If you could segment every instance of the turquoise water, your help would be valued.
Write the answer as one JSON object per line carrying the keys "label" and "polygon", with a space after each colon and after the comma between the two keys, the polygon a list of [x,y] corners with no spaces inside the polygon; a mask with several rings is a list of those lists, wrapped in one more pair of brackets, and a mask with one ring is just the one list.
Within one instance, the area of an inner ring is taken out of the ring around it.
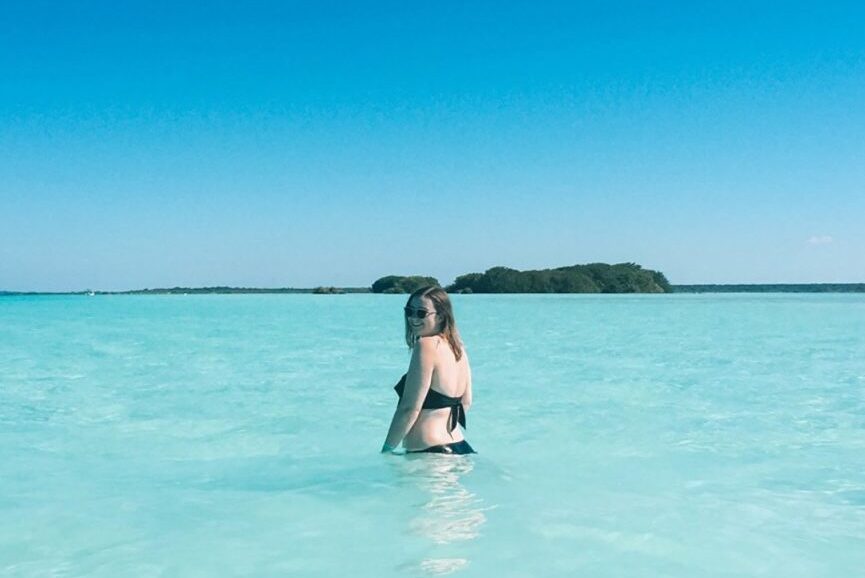
{"label": "turquoise water", "polygon": [[391,388],[408,364],[400,314],[405,297],[376,295],[4,297],[0,308],[0,577],[429,576],[849,577],[863,575],[865,554],[865,295],[454,296],[455,310],[473,365],[475,403],[468,415],[467,439],[480,453],[471,457],[378,455],[396,399]]}

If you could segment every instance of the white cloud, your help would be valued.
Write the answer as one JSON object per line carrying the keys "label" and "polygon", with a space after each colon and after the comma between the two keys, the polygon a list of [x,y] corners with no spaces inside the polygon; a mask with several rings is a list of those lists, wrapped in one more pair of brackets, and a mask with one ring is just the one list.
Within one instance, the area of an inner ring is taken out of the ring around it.
{"label": "white cloud", "polygon": [[826,235],[820,236],[811,236],[807,241],[808,244],[815,245],[821,245],[828,244],[833,242],[833,237]]}

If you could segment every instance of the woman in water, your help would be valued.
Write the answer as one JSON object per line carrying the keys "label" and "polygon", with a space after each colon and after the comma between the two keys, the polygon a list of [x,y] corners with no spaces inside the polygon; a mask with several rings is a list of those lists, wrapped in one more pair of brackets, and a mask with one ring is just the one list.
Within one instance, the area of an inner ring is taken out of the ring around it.
{"label": "woman in water", "polygon": [[454,318],[450,298],[441,287],[429,286],[417,290],[410,296],[405,309],[405,337],[412,354],[407,372],[395,387],[400,399],[391,422],[381,453],[392,452],[402,443],[408,453],[423,452],[458,454],[476,453],[466,441],[458,425],[465,427],[465,414],[472,404],[471,372],[468,358],[461,342]]}

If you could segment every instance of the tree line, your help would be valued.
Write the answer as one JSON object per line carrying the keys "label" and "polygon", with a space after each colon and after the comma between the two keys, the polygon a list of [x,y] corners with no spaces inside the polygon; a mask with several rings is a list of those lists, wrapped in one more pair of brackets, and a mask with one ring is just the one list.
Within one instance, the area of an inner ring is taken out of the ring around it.
{"label": "tree line", "polygon": [[[502,266],[494,267],[482,273],[470,273],[458,276],[453,283],[443,288],[450,293],[663,293],[672,292],[672,288],[662,272],[645,269],[634,263],[606,264],[602,262],[583,265],[575,265],[549,269],[522,271]],[[440,285],[434,277],[390,275],[379,279],[372,284],[372,293],[409,293],[426,285]]]}

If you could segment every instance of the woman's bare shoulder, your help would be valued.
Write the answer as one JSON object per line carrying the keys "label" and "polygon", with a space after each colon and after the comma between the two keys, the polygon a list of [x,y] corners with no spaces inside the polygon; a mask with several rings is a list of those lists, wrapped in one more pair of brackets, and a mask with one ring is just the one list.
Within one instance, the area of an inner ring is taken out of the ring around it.
{"label": "woman's bare shoulder", "polygon": [[423,336],[418,339],[416,346],[416,348],[420,354],[432,354],[437,350],[440,339],[436,336]]}

